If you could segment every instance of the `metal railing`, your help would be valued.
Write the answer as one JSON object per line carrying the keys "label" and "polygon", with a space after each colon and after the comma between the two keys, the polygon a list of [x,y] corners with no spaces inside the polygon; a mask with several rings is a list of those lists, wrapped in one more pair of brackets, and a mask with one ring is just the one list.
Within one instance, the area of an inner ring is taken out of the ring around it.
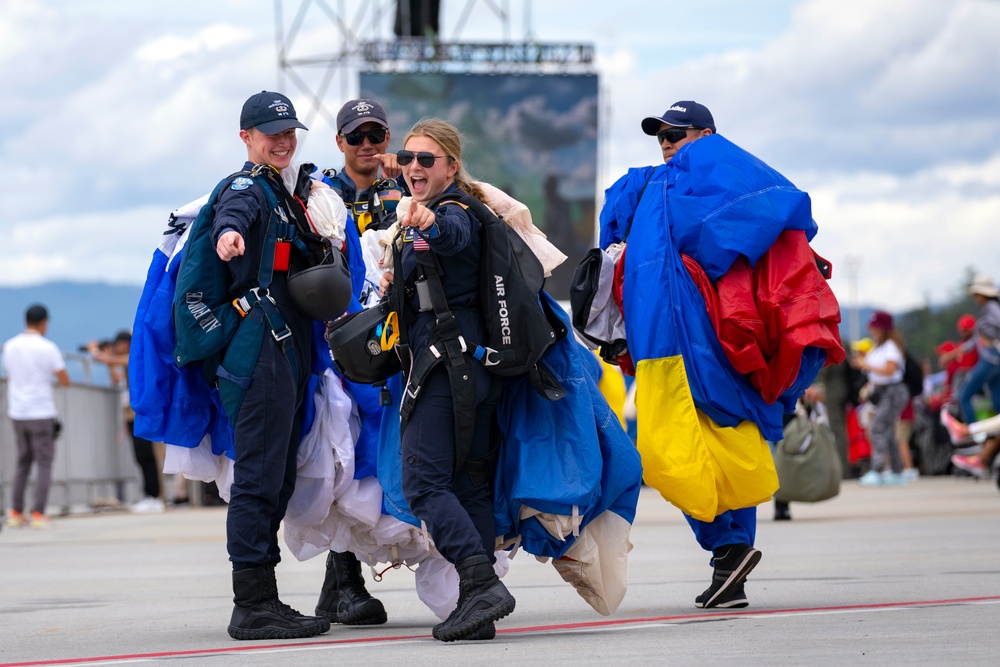
{"label": "metal railing", "polygon": [[[113,498],[123,502],[137,500],[141,485],[130,438],[124,423],[123,413],[124,389],[83,383],[77,383],[67,388],[55,387],[55,400],[63,431],[57,440],[48,510],[52,512],[68,513],[83,507],[92,508],[100,497]],[[0,489],[0,508],[9,507],[17,457],[16,445],[12,423],[7,415],[7,378],[0,378]],[[33,467],[29,480],[26,501],[30,505],[35,474]]]}

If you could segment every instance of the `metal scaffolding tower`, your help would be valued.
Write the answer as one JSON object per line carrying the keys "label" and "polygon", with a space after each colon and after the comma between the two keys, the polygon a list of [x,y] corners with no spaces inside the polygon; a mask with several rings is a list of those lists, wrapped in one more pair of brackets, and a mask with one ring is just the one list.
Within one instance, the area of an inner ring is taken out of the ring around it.
{"label": "metal scaffolding tower", "polygon": [[[509,0],[467,0],[453,21],[444,12],[437,35],[421,36],[397,36],[398,23],[409,25],[412,1],[400,0],[274,0],[279,90],[285,90],[286,77],[310,102],[306,120],[307,126],[319,115],[332,127],[336,125],[335,114],[341,103],[355,95],[358,74],[362,72],[440,72],[504,74],[594,73],[594,47],[589,43],[539,43],[532,37],[530,0],[524,0],[520,12],[524,22],[524,35],[520,41],[511,41],[510,34],[513,15]],[[476,30],[497,33],[483,41],[464,41],[463,36],[473,18]],[[329,38],[319,39],[317,34],[328,30]]]}

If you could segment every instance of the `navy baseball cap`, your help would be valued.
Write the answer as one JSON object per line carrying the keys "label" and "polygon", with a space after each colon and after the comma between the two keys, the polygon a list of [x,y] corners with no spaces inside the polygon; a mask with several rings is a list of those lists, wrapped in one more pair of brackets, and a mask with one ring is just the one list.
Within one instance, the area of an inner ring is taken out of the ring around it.
{"label": "navy baseball cap", "polygon": [[240,128],[244,130],[254,128],[265,134],[270,135],[278,134],[292,128],[309,129],[298,121],[295,110],[290,100],[285,96],[279,93],[267,91],[263,91],[253,95],[244,103],[240,118]]}
{"label": "navy baseball cap", "polygon": [[337,120],[338,133],[343,134],[349,133],[358,127],[368,122],[374,122],[388,129],[388,124],[385,111],[379,103],[369,99],[356,99],[345,103],[338,113]]}
{"label": "navy baseball cap", "polygon": [[714,118],[706,106],[693,101],[680,101],[675,103],[660,117],[648,117],[642,120],[641,126],[644,133],[651,136],[656,136],[662,122],[676,127],[692,127],[707,128],[716,133]]}

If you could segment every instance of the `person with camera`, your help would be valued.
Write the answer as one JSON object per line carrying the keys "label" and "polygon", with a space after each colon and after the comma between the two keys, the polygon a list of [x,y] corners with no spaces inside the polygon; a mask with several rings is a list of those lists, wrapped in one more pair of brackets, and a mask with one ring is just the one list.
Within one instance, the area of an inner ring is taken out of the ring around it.
{"label": "person with camera", "polygon": [[158,513],[164,511],[164,503],[161,497],[160,473],[152,441],[135,435],[135,414],[128,401],[128,361],[132,335],[129,331],[120,331],[112,341],[93,341],[83,348],[94,360],[107,365],[112,382],[116,386],[123,385],[126,389],[124,405],[124,421],[133,445],[134,456],[142,474],[143,486],[143,498],[129,507],[130,511],[138,513]]}

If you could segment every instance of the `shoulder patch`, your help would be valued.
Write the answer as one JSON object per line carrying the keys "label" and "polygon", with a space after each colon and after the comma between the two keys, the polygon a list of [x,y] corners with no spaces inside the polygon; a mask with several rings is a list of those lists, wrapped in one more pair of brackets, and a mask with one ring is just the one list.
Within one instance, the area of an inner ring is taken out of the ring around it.
{"label": "shoulder patch", "polygon": [[253,184],[253,179],[246,177],[243,176],[235,178],[230,186],[230,189],[235,191],[244,190],[252,186]]}

